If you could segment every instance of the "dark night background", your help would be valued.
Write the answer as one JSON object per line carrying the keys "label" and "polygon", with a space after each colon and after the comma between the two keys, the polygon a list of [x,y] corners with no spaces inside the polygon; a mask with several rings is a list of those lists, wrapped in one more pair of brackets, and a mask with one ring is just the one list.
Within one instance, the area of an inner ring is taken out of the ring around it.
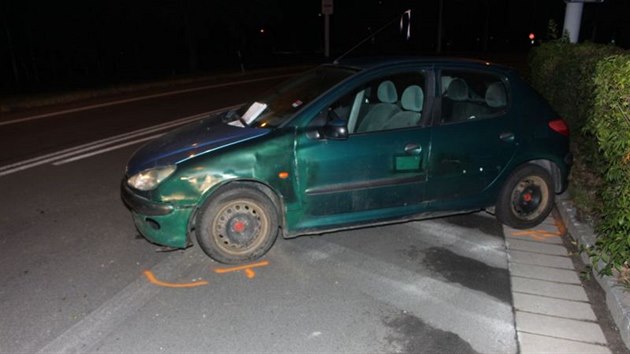
{"label": "dark night background", "polygon": [[[222,70],[240,70],[239,53],[246,68],[323,61],[323,19],[320,0],[72,0],[52,1],[30,0],[3,0],[0,6],[0,21],[2,25],[0,37],[0,89],[3,94],[37,92],[71,88],[79,88],[204,73]],[[554,20],[561,31],[565,6],[562,0],[444,0],[442,55],[475,55],[475,53],[525,53],[531,45],[527,36],[531,31],[540,39],[547,39],[549,20]],[[437,37],[439,0],[334,0],[334,13],[331,17],[331,60],[393,19],[392,24],[351,55],[434,54],[437,47]],[[615,44],[625,48],[630,47],[630,0],[607,0],[602,4],[585,4],[580,40]],[[405,9],[412,9],[411,37],[408,41],[400,32],[397,18]]]}

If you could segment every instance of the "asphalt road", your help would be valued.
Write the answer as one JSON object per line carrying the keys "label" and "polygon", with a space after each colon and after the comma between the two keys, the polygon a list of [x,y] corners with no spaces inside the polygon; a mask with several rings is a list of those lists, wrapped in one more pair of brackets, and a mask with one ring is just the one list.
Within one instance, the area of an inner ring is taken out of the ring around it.
{"label": "asphalt road", "polygon": [[274,78],[144,99],[28,120],[28,115],[8,117],[16,123],[0,125],[0,299],[0,353],[61,352],[484,352],[512,353],[517,351],[506,253],[502,229],[492,216],[480,213],[278,241],[267,256],[249,269],[232,269],[211,261],[195,248],[167,253],[154,252],[157,247],[138,237],[129,214],[119,198],[119,183],[127,159],[143,139],[162,133],[171,122],[242,102],[281,79]]}

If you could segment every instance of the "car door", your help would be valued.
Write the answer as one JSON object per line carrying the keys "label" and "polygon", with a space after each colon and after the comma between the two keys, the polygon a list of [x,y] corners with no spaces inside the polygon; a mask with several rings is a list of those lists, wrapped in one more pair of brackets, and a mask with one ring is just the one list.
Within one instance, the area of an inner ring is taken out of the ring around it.
{"label": "car door", "polygon": [[490,72],[446,69],[439,72],[438,89],[440,93],[438,113],[432,131],[432,146],[428,184],[429,193],[427,197],[434,201],[434,206],[450,209],[474,206],[489,196],[483,194],[504,169],[514,154],[518,138],[514,119],[510,113],[510,98],[507,80],[500,75]]}
{"label": "car door", "polygon": [[332,104],[311,122],[312,130],[331,124],[342,124],[349,134],[340,138],[325,134],[303,134],[297,138],[296,155],[299,189],[301,194],[303,214],[297,224],[298,228],[317,228],[394,218],[420,211],[425,199],[425,184],[427,180],[427,162],[430,140],[430,130],[422,125],[427,83],[426,71],[416,70],[392,75],[381,76],[357,87]]}

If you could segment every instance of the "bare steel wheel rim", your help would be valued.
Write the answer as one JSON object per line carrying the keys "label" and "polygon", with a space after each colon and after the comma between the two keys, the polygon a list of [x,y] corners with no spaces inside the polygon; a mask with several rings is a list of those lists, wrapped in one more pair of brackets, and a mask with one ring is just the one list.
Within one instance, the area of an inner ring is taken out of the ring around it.
{"label": "bare steel wheel rim", "polygon": [[251,200],[236,200],[228,203],[221,207],[213,221],[211,233],[216,245],[223,251],[232,255],[242,255],[247,254],[259,248],[264,242],[269,231],[269,217],[261,207],[255,202]]}
{"label": "bare steel wheel rim", "polygon": [[544,211],[548,203],[549,197],[549,192],[547,184],[544,179],[538,176],[527,176],[519,181],[514,188],[511,195],[511,208],[514,215],[523,220],[533,220],[539,217]]}

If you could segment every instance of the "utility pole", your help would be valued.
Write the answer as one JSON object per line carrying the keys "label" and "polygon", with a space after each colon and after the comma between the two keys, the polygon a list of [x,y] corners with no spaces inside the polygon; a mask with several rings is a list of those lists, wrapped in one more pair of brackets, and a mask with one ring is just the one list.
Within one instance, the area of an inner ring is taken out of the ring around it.
{"label": "utility pole", "polygon": [[437,46],[436,51],[437,53],[441,53],[442,49],[442,42],[443,22],[443,0],[439,0],[439,8],[438,21],[437,42]]}
{"label": "utility pole", "polygon": [[565,13],[564,26],[563,31],[568,32],[570,43],[577,43],[579,39],[582,15],[584,3],[603,3],[605,0],[565,0],[566,6]]}
{"label": "utility pole", "polygon": [[324,54],[325,58],[330,58],[330,17],[333,13],[333,0],[322,0],[322,13],[324,16]]}
{"label": "utility pole", "polygon": [[3,12],[2,20],[3,24],[4,31],[7,39],[7,45],[11,62],[12,71],[16,87],[20,86],[20,78],[16,56],[12,38],[7,21],[7,19]]}

